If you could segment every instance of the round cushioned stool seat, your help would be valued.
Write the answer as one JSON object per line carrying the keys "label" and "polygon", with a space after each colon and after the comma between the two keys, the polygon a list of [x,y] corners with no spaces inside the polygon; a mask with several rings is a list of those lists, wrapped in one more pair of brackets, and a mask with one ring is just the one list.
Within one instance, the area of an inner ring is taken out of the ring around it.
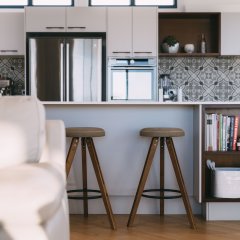
{"label": "round cushioned stool seat", "polygon": [[151,137],[177,137],[184,136],[185,134],[183,130],[179,128],[143,128],[140,132],[140,136]]}
{"label": "round cushioned stool seat", "polygon": [[105,136],[105,132],[104,129],[100,128],[92,127],[73,127],[69,128],[66,128],[66,136],[69,137],[100,137]]}

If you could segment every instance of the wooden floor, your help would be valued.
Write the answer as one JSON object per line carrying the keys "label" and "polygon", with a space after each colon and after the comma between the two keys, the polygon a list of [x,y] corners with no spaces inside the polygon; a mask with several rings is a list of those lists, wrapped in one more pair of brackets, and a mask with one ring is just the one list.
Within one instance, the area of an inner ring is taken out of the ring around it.
{"label": "wooden floor", "polygon": [[71,215],[70,218],[71,240],[78,240],[82,239],[87,240],[94,240],[98,239],[107,240],[177,240],[240,240],[240,221],[209,221],[207,222],[199,217],[196,216],[197,230],[190,229],[185,215],[170,215],[162,217],[155,215],[137,215],[133,227],[129,228],[126,227],[128,215],[115,215],[118,229],[115,231],[111,230],[106,215],[90,215],[88,219],[86,219],[81,215]]}

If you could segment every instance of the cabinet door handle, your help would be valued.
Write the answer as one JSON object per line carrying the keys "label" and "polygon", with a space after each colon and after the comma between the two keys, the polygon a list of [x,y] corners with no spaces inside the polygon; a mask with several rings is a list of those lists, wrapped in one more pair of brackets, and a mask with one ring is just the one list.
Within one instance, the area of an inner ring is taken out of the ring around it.
{"label": "cabinet door handle", "polygon": [[7,53],[7,52],[16,53],[19,51],[17,50],[0,50],[0,52]]}
{"label": "cabinet door handle", "polygon": [[77,27],[71,26],[67,28],[70,29],[85,29],[87,28],[83,26],[81,27],[75,26]]}
{"label": "cabinet door handle", "polygon": [[132,52],[128,51],[113,51],[112,53],[114,54],[119,53],[123,53],[130,54]]}
{"label": "cabinet door handle", "polygon": [[53,27],[47,26],[46,29],[64,29],[64,27]]}
{"label": "cabinet door handle", "polygon": [[147,51],[143,52],[137,51],[133,53],[139,54],[143,53],[148,54],[152,54],[152,52],[148,51],[150,52]]}

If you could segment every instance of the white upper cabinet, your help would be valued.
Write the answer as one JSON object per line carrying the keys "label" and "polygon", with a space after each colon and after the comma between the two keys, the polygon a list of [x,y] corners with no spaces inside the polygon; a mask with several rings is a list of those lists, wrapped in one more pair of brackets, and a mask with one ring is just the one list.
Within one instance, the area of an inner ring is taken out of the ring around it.
{"label": "white upper cabinet", "polygon": [[109,7],[108,10],[108,14],[107,19],[108,17],[107,34],[107,50],[108,56],[131,56],[132,52],[132,8],[130,7]]}
{"label": "white upper cabinet", "polygon": [[66,30],[66,25],[65,16],[66,8],[64,7],[26,7],[25,10],[25,16],[26,32],[65,32]]}
{"label": "white upper cabinet", "polygon": [[27,7],[25,11],[26,21],[26,31],[29,32],[106,32],[106,8],[102,7]]}
{"label": "white upper cabinet", "polygon": [[0,43],[0,55],[24,55],[24,13],[20,12],[2,12],[0,15],[0,30],[1,34]]}
{"label": "white upper cabinet", "polygon": [[108,56],[123,56],[128,57],[153,56],[157,56],[157,8],[153,7],[109,7],[108,10],[107,42],[107,48]]}
{"label": "white upper cabinet", "polygon": [[231,12],[227,13],[222,13],[221,16],[221,55],[240,55],[240,31],[239,27],[240,19],[240,13],[234,13]]}
{"label": "white upper cabinet", "polygon": [[106,8],[104,7],[70,7],[68,8],[67,9],[67,31],[70,32],[106,32]]}
{"label": "white upper cabinet", "polygon": [[136,56],[157,56],[157,8],[147,7],[134,7],[133,10],[133,54]]}

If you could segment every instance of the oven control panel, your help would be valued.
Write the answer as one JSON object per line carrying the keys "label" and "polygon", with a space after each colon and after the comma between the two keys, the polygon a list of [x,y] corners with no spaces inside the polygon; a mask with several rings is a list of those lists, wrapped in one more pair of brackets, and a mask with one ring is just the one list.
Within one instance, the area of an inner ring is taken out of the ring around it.
{"label": "oven control panel", "polygon": [[114,58],[109,58],[108,61],[108,66],[156,66],[157,64],[157,60],[156,58],[152,58],[134,59]]}

